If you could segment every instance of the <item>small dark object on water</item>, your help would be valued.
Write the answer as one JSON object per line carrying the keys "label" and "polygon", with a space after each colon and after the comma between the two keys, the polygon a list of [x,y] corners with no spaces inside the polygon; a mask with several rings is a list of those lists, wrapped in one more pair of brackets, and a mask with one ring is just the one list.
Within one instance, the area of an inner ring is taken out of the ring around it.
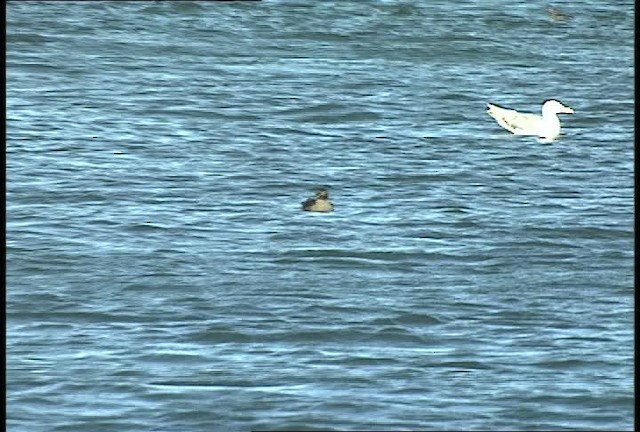
{"label": "small dark object on water", "polygon": [[302,209],[306,211],[323,212],[330,212],[334,210],[334,206],[330,200],[328,195],[328,191],[326,187],[321,187],[318,191],[315,198],[310,198],[302,203]]}
{"label": "small dark object on water", "polygon": [[571,18],[571,16],[561,11],[555,7],[551,6],[547,9],[552,19],[557,20],[566,20]]}

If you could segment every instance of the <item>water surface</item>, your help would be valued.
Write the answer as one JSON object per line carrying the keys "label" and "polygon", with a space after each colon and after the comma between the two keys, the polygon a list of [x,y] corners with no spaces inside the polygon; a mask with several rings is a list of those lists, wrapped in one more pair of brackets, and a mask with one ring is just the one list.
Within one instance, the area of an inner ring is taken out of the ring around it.
{"label": "water surface", "polygon": [[[504,7],[503,2],[267,1],[257,2],[9,2],[7,6],[7,429],[13,431],[228,431],[313,429],[336,430],[631,430],[633,426],[633,3],[585,1],[555,5],[573,18],[554,21],[542,1]],[[556,98],[576,109],[576,115],[563,117],[563,134],[554,144],[508,134],[485,113],[485,101],[535,113],[547,98]],[[302,212],[299,205],[321,185],[328,185],[337,211],[328,215]]]}

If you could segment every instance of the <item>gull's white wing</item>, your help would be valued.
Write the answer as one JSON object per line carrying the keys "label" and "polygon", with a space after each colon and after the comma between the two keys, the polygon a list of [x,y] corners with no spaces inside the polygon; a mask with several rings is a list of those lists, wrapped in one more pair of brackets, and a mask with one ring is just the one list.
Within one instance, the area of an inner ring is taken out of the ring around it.
{"label": "gull's white wing", "polygon": [[542,117],[534,114],[523,113],[510,109],[503,108],[493,104],[489,103],[487,105],[487,113],[491,116],[504,128],[517,135],[537,135],[543,126]]}

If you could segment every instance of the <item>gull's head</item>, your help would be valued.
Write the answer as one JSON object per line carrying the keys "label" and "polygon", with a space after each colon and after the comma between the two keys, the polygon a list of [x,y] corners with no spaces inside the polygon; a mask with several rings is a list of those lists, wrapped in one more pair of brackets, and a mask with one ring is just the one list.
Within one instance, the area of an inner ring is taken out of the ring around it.
{"label": "gull's head", "polygon": [[573,114],[575,111],[571,107],[567,106],[560,102],[551,98],[550,100],[546,100],[543,104],[542,109],[543,117],[547,113],[553,115],[560,113]]}

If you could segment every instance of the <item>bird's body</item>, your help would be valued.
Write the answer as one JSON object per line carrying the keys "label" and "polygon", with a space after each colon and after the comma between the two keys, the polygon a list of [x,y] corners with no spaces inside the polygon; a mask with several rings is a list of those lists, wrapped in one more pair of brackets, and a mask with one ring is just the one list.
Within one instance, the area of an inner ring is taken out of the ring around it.
{"label": "bird's body", "polygon": [[560,21],[571,19],[571,15],[567,14],[564,12],[555,7],[551,6],[549,7],[548,8],[548,12],[550,16],[553,20]]}
{"label": "bird's body", "polygon": [[552,140],[560,135],[561,126],[557,114],[562,113],[573,114],[574,110],[556,100],[546,100],[542,106],[542,115],[531,114],[527,113],[521,113],[515,110],[504,108],[491,103],[487,103],[487,113],[496,120],[499,125],[516,135],[531,135]]}
{"label": "bird's body", "polygon": [[334,204],[329,200],[328,192],[324,187],[316,193],[316,197],[308,199],[302,203],[302,209],[306,211],[321,212],[330,212],[334,210]]}

